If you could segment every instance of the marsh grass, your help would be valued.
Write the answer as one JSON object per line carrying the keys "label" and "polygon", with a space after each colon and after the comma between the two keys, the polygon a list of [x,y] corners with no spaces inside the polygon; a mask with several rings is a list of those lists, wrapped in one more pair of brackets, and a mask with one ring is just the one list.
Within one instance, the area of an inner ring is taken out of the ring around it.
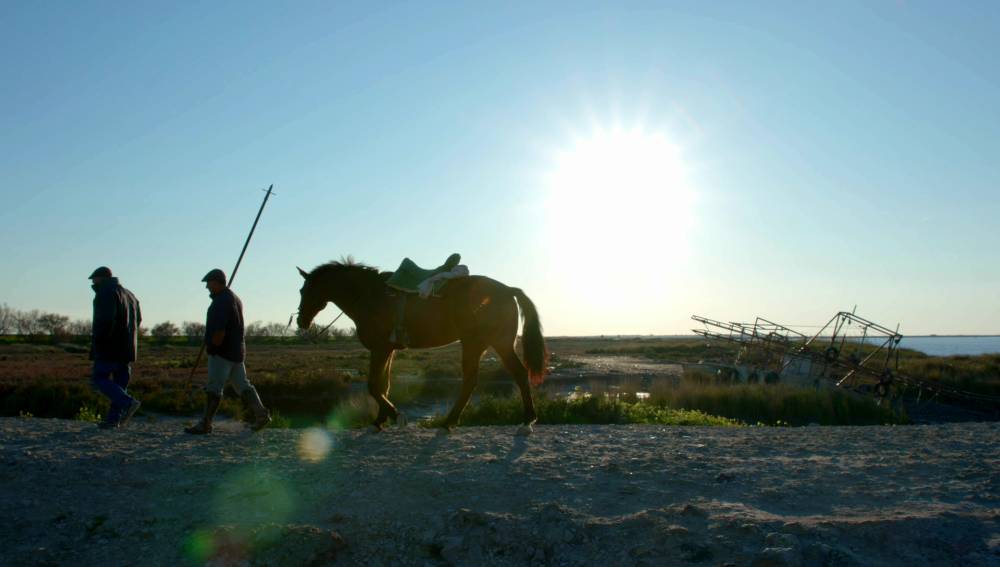
{"label": "marsh grass", "polygon": [[[1000,397],[1000,354],[962,355],[939,357],[908,349],[899,349],[898,369],[899,373],[916,378],[971,392]],[[693,339],[629,339],[596,343],[592,340],[574,345],[590,354],[597,354],[641,357],[662,362],[689,363],[707,361],[730,362],[735,359],[738,349],[733,345],[724,342]],[[871,344],[848,343],[840,356],[847,356],[853,353],[859,358],[863,358],[877,348]],[[821,340],[813,347],[820,351],[830,344]],[[894,359],[889,366],[896,364]]]}
{"label": "marsh grass", "polygon": [[739,348],[732,344],[721,342],[710,342],[700,339],[631,339],[595,345],[585,349],[586,354],[621,356],[635,356],[663,362],[699,362],[705,360],[721,360],[730,361],[737,355]]}
{"label": "marsh grass", "polygon": [[[596,402],[564,404],[554,395],[538,404],[550,412],[548,419],[580,424],[588,420],[668,420],[647,415],[651,408],[698,411],[750,424],[864,424],[905,422],[905,417],[875,405],[872,399],[834,390],[799,389],[782,386],[717,384],[713,376],[688,375],[678,385],[656,387],[637,409],[629,410]],[[314,345],[278,341],[250,346],[247,363],[248,371],[266,404],[295,427],[331,419],[344,424],[368,424],[372,410],[367,404],[353,408],[349,399],[366,390],[368,355],[357,341],[342,340]],[[85,406],[106,414],[108,402],[89,387],[90,364],[84,354],[52,344],[0,343],[0,414],[13,417],[26,412],[39,417],[75,418]],[[129,391],[143,402],[142,413],[195,416],[203,407],[204,362],[192,384],[187,381],[198,348],[179,341],[160,346],[143,344]],[[398,352],[393,368],[392,401],[402,404],[432,400],[454,401],[460,386],[460,350],[457,344],[437,349]],[[553,366],[574,367],[573,357],[584,353],[639,356],[662,361],[725,358],[725,349],[689,339],[550,338]],[[901,372],[979,392],[1000,396],[1000,355],[935,357],[902,350],[900,362]],[[491,352],[482,359],[478,394],[482,396],[477,406],[508,399],[514,384]],[[635,388],[625,391],[589,387],[594,396],[613,395],[618,403],[636,404]],[[230,389],[222,406],[222,414],[240,416],[241,404]],[[520,403],[515,396],[510,404],[505,422],[516,423],[520,418]],[[495,409],[495,419],[500,420],[501,410]]]}
{"label": "marsh grass", "polygon": [[1000,354],[968,356],[931,357],[919,353],[900,358],[900,373],[936,382],[963,390],[994,396],[1000,396]]}
{"label": "marsh grass", "polygon": [[[0,384],[0,415],[17,415],[21,412],[29,412],[36,416],[76,419],[83,408],[93,408],[105,414],[109,405],[106,399],[91,388],[87,380],[54,379],[12,384]],[[326,415],[342,400],[348,387],[344,378],[313,375],[288,380],[281,376],[263,376],[253,380],[258,391],[269,407],[286,414]],[[194,415],[204,407],[204,393],[199,382],[191,384],[183,380],[150,380],[134,379],[129,388],[129,393],[143,402],[141,411],[175,415]],[[227,386],[219,413],[239,418],[243,414],[242,403],[231,386]]]}
{"label": "marsh grass", "polygon": [[[540,424],[587,424],[640,423],[670,425],[741,425],[796,426],[813,424],[822,425],[872,425],[909,423],[904,410],[897,411],[885,405],[880,406],[870,397],[856,395],[843,390],[803,388],[781,385],[735,385],[716,382],[714,376],[698,371],[686,373],[678,385],[659,386],[640,396],[637,382],[624,388],[596,387],[587,392],[577,392],[571,399],[541,396],[535,401]],[[511,425],[520,423],[523,409],[519,396],[484,395],[463,412],[461,425]],[[445,417],[440,415],[428,421],[427,425],[443,425]]]}
{"label": "marsh grass", "polygon": [[[639,402],[627,402],[603,396],[594,396],[572,400],[540,397],[534,402],[539,424],[639,424],[737,426],[741,424],[736,421],[711,415],[695,410],[675,409]],[[516,425],[522,421],[523,407],[519,397],[484,396],[475,404],[465,409],[459,425],[472,426],[499,425]],[[445,416],[439,415],[420,423],[424,426],[431,427],[444,426]]]}
{"label": "marsh grass", "polygon": [[794,387],[785,385],[723,385],[686,382],[676,388],[664,389],[652,392],[647,403],[661,407],[694,409],[710,414],[733,419],[750,424],[779,425],[871,425],[908,423],[908,418],[903,411],[898,412],[885,405],[879,406],[872,397],[854,395],[844,390],[825,388],[819,389]]}

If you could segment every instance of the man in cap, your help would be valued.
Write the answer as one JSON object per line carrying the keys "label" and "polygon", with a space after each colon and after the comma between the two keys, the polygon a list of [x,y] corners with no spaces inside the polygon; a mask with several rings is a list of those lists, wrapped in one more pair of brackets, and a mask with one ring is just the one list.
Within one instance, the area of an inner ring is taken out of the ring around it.
{"label": "man in cap", "polygon": [[253,413],[252,430],[258,431],[268,425],[271,420],[268,410],[264,407],[256,390],[247,377],[245,365],[245,352],[243,306],[238,296],[227,287],[225,273],[219,269],[213,269],[203,278],[212,300],[207,313],[205,339],[208,356],[208,381],[205,387],[206,395],[206,405],[204,415],[199,423],[184,430],[191,434],[206,434],[212,432],[212,422],[222,399],[223,390],[227,381],[231,381],[245,403]]}
{"label": "man in cap", "polygon": [[109,268],[103,266],[98,268],[89,276],[95,295],[93,302],[92,341],[90,359],[94,361],[91,383],[93,387],[110,399],[111,407],[106,418],[99,426],[105,429],[114,429],[126,425],[141,405],[139,401],[128,394],[127,389],[131,376],[131,363],[136,360],[138,331],[141,321],[140,305],[135,296],[120,284]]}

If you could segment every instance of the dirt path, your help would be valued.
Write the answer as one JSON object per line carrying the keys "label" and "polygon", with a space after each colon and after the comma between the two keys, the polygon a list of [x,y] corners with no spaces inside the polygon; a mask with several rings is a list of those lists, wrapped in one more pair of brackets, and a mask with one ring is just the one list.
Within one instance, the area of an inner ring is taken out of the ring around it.
{"label": "dirt path", "polygon": [[[646,426],[542,426],[531,437],[515,437],[513,427],[463,428],[450,436],[415,427],[371,434],[353,430],[329,435],[313,430],[268,430],[259,435],[244,433],[234,422],[210,437],[196,438],[180,433],[176,422],[138,422],[126,430],[106,432],[86,423],[59,420],[0,418],[0,565],[304,565],[739,565],[1000,565],[1000,424],[983,423],[901,427],[697,428]],[[324,438],[331,442],[329,453],[321,452]]]}

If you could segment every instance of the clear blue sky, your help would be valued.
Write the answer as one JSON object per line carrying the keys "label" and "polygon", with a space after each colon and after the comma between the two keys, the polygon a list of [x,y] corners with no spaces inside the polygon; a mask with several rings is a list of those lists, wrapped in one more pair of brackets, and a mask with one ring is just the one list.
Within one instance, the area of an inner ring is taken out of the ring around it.
{"label": "clear blue sky", "polygon": [[[536,301],[548,334],[686,333],[692,312],[726,320],[746,320],[758,315],[793,324],[823,324],[836,310],[849,309],[908,333],[1000,333],[997,215],[1000,211],[1000,4],[993,2],[794,2],[591,3],[587,2],[466,3],[200,2],[6,2],[0,5],[0,221],[4,234],[0,302],[88,318],[92,293],[85,278],[97,265],[108,264],[141,299],[147,322],[202,320],[208,299],[199,278],[212,266],[230,271],[267,185],[277,186],[233,288],[243,297],[249,320],[284,321],[297,305],[300,279],[295,270],[347,255],[390,270],[405,256],[430,267],[457,250],[471,269],[524,289]],[[620,153],[612,132],[626,132],[628,155],[674,148],[685,191],[634,178],[644,167],[602,163],[601,153]],[[595,182],[554,187],[553,177]],[[337,313],[329,307],[318,319],[326,323]]]}

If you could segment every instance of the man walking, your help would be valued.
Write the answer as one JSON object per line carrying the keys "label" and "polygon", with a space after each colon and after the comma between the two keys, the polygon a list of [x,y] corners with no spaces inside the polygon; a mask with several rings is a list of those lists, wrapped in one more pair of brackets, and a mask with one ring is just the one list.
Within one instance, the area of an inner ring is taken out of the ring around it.
{"label": "man walking", "polygon": [[253,413],[254,419],[251,427],[255,432],[267,426],[271,420],[268,410],[264,407],[256,390],[247,377],[245,365],[245,352],[243,306],[238,296],[227,287],[225,273],[219,269],[213,269],[203,278],[212,300],[207,313],[205,339],[208,356],[208,381],[205,387],[206,395],[206,406],[201,422],[184,430],[191,434],[209,434],[212,430],[212,422],[220,404],[226,382],[230,379],[243,400]]}
{"label": "man walking", "polygon": [[127,389],[131,376],[131,363],[136,361],[138,330],[142,320],[139,303],[135,296],[120,284],[109,268],[101,266],[89,276],[95,295],[93,302],[92,339],[90,358],[94,362],[91,382],[93,387],[110,399],[111,407],[106,418],[98,426],[104,429],[114,429],[126,425],[141,405],[139,401],[128,394]]}

